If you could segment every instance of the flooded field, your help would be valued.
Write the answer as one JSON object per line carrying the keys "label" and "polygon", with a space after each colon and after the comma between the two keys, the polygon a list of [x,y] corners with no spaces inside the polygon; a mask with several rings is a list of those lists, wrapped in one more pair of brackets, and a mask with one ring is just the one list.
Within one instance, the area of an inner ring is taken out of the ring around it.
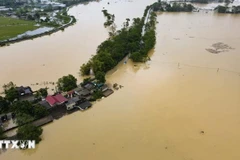
{"label": "flooded field", "polygon": [[[240,35],[238,34],[240,26],[240,16],[234,15],[225,15],[201,12],[199,13],[166,13],[158,14],[157,35],[157,43],[155,48],[150,54],[152,60],[144,64],[134,64],[130,61],[125,64],[121,63],[106,76],[109,84],[117,83],[125,86],[109,97],[98,102],[86,112],[78,112],[56,121],[44,127],[43,140],[35,150],[29,151],[8,150],[0,155],[0,160],[11,160],[15,159],[26,160],[40,160],[44,159],[63,160],[68,159],[111,160],[115,159],[136,160],[157,160],[161,159],[170,160],[240,160],[239,150],[240,146],[240,62]],[[141,16],[146,5],[152,3],[141,0],[131,1],[110,1],[110,5],[106,5],[108,1],[94,2],[87,5],[82,5],[72,8],[71,13],[77,15],[78,23],[62,32],[31,41],[27,41],[15,44],[8,47],[0,48],[0,71],[1,75],[0,83],[5,83],[12,80],[18,84],[28,85],[32,83],[44,81],[56,81],[58,77],[71,73],[76,76],[80,65],[88,60],[95,52],[97,45],[107,37],[107,31],[103,26],[104,18],[100,10],[104,7],[116,16],[117,25],[120,27],[125,18],[130,18]],[[207,49],[214,49],[222,52],[212,53]]]}

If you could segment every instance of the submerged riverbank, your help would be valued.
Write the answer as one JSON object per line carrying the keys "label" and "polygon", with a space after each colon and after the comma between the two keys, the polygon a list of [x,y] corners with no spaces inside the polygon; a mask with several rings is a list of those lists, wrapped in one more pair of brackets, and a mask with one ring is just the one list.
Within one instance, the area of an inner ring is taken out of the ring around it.
{"label": "submerged riverbank", "polygon": [[11,38],[7,40],[0,41],[0,46],[4,46],[14,43],[20,42],[26,40],[32,39],[40,37],[47,35],[51,35],[51,34],[61,30],[63,30],[68,27],[74,24],[75,22],[76,24],[76,20],[74,16],[72,16],[71,15],[70,20],[68,23],[56,28],[45,27],[39,28],[35,30],[31,31],[28,31],[24,33],[17,36],[18,37]]}

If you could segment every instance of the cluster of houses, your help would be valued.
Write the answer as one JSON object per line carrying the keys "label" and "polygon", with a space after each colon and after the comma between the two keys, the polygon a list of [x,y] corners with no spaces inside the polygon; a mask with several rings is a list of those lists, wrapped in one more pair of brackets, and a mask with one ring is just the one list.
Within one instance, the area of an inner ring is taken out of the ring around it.
{"label": "cluster of houses", "polygon": [[91,82],[89,82],[83,86],[79,86],[73,90],[68,92],[63,95],[64,94],[59,93],[52,95],[48,95],[46,98],[39,102],[39,104],[43,106],[47,109],[50,110],[55,107],[61,106],[65,106],[67,111],[69,111],[75,109],[85,110],[91,107],[92,105],[90,102],[92,95],[97,87],[99,89],[104,93],[102,94],[106,97],[113,93],[113,90],[111,89],[105,84],[98,85]]}
{"label": "cluster of houses", "polygon": [[43,19],[44,18],[40,19],[41,15],[45,15],[42,17],[47,17],[52,21],[57,21],[57,18],[54,16],[57,14],[50,12],[57,11],[58,11],[67,7],[66,4],[60,3],[56,1],[50,0],[15,0],[16,6],[12,7],[1,6],[1,3],[0,6],[0,15],[15,18],[25,19],[30,20],[35,20],[41,22],[39,21]]}
{"label": "cluster of houses", "polygon": [[[106,97],[112,94],[113,90],[109,88],[106,84],[99,84],[92,82],[87,82],[85,85],[81,86],[80,85],[76,88],[66,93],[57,93],[53,95],[49,95],[43,99],[37,102],[37,104],[38,104],[46,108],[49,112],[50,113],[58,111],[66,113],[69,111],[85,110],[91,107],[92,106],[91,101],[90,103],[93,94],[96,90],[96,89],[101,91],[104,97]],[[35,102],[36,98],[34,94],[35,93],[29,86],[25,87],[21,86],[20,87],[16,87],[17,90],[19,95],[19,101],[24,101]],[[15,113],[7,113],[9,114],[4,114],[0,115],[0,126],[7,121],[11,120],[15,117]],[[61,110],[64,108],[64,110],[62,111]]]}

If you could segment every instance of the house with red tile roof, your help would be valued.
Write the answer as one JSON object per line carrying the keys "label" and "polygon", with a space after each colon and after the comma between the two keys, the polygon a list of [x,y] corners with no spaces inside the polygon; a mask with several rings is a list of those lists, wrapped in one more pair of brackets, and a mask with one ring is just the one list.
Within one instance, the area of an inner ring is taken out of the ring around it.
{"label": "house with red tile roof", "polygon": [[60,105],[68,101],[69,100],[62,95],[60,94],[56,94],[58,95],[47,96],[46,99],[47,103],[48,102],[51,107],[58,105]]}

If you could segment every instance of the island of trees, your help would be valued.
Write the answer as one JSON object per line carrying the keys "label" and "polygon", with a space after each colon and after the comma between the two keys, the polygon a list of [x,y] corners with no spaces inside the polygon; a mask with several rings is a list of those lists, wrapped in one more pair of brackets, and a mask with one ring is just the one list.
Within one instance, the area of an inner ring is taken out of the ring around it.
{"label": "island of trees", "polygon": [[115,15],[113,14],[108,13],[108,11],[106,10],[102,10],[102,11],[104,15],[107,19],[107,20],[104,24],[105,27],[111,26],[114,22],[115,20]]}
{"label": "island of trees", "polygon": [[173,2],[175,3],[170,3],[163,1],[165,2],[161,1],[159,1],[153,4],[153,10],[155,11],[170,12],[192,12],[194,8],[194,6],[192,4],[182,3]]}
{"label": "island of trees", "polygon": [[[147,55],[149,51],[153,48],[156,42],[155,30],[156,20],[156,15],[154,12],[150,12],[150,16],[146,17],[149,10],[153,6],[148,6],[145,10],[143,18],[134,18],[132,24],[133,25],[129,25],[130,19],[126,19],[123,25],[123,28],[115,32],[110,34],[111,36],[106,40],[99,45],[97,49],[97,54],[91,58],[88,62],[80,67],[80,71],[81,75],[89,75],[92,69],[95,75],[95,78],[101,82],[105,82],[105,76],[106,72],[110,70],[114,67],[125,57],[129,55],[131,59],[135,62],[143,62],[147,60]],[[145,34],[142,36],[142,30],[145,25]],[[149,18],[149,21],[144,25],[145,18]],[[105,16],[109,16],[107,11],[103,11]]]}

